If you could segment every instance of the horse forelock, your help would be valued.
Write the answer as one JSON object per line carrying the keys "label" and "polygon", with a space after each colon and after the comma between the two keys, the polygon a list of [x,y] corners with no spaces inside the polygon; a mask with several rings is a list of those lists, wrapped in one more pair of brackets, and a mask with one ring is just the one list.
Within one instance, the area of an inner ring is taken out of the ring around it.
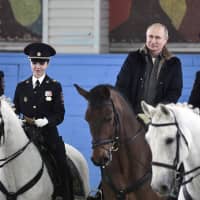
{"label": "horse forelock", "polygon": [[162,105],[163,106],[158,105],[155,109],[154,114],[153,113],[151,121],[154,123],[164,123],[170,119],[170,122],[172,118],[169,110],[167,107]]}

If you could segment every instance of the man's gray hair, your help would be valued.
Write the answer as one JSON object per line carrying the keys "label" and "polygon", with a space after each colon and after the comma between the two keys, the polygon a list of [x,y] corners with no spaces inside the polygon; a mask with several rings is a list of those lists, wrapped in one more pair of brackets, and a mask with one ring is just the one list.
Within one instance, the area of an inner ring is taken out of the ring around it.
{"label": "man's gray hair", "polygon": [[150,26],[148,26],[147,30],[153,27],[163,27],[166,39],[168,39],[169,36],[167,27],[163,24],[159,23],[155,23],[151,24]]}

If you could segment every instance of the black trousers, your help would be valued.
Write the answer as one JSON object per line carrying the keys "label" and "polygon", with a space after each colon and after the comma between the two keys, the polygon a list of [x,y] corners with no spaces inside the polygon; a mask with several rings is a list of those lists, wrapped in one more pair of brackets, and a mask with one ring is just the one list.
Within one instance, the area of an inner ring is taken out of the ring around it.
{"label": "black trousers", "polygon": [[66,156],[67,156],[64,143],[61,136],[60,137],[57,130],[58,129],[50,127],[52,128],[44,128],[43,132],[44,136],[44,143],[47,148],[52,154],[56,160],[58,169],[60,173],[61,183],[63,187],[63,189],[62,191],[64,199],[71,200],[73,200],[73,183],[72,176],[70,172],[70,169],[67,163]]}
{"label": "black trousers", "polygon": [[26,125],[25,124],[24,129],[29,138],[37,145],[35,146],[44,146],[50,154],[52,154],[56,162],[56,163],[60,177],[61,185],[58,193],[59,193],[63,196],[64,200],[73,200],[73,180],[72,176],[70,172],[70,169],[67,163],[67,156],[64,143],[61,136],[59,136],[58,132],[56,127],[51,127],[37,128],[36,126],[32,125]]}

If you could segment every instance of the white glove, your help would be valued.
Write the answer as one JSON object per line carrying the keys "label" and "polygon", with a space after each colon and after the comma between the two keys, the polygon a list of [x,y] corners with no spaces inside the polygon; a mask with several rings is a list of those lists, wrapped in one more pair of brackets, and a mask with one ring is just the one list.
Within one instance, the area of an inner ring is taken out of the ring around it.
{"label": "white glove", "polygon": [[47,118],[42,118],[44,119],[38,118],[40,119],[35,120],[35,125],[38,127],[43,127],[47,125],[48,123],[48,122]]}
{"label": "white glove", "polygon": [[24,121],[23,120],[19,118],[20,125],[23,126],[24,125]]}

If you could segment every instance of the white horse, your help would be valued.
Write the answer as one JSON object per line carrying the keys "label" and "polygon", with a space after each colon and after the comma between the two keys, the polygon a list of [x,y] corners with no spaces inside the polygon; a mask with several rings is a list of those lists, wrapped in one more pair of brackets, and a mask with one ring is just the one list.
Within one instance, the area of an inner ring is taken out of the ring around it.
{"label": "white horse", "polygon": [[200,200],[200,143],[199,145],[200,137],[200,116],[195,110],[188,106],[184,104],[172,104],[164,105],[160,104],[155,108],[143,102],[142,103],[142,107],[145,114],[149,117],[151,121],[148,130],[146,134],[146,138],[150,146],[152,151],[153,161],[153,170],[152,185],[155,190],[162,194],[168,194],[172,191],[175,184],[179,166],[182,162],[184,165],[185,171],[182,175],[183,179],[180,191],[178,196],[178,200]]}
{"label": "white horse", "polygon": [[[52,200],[52,196],[54,188],[46,167],[42,159],[38,150],[34,144],[29,140],[24,131],[17,116],[14,112],[12,108],[6,100],[0,97],[0,200]],[[83,184],[84,195],[81,197],[75,197],[81,199],[85,199],[89,192],[89,179],[88,166],[86,161],[81,153],[73,147],[67,144],[66,145],[68,155],[76,167],[82,180]]]}

